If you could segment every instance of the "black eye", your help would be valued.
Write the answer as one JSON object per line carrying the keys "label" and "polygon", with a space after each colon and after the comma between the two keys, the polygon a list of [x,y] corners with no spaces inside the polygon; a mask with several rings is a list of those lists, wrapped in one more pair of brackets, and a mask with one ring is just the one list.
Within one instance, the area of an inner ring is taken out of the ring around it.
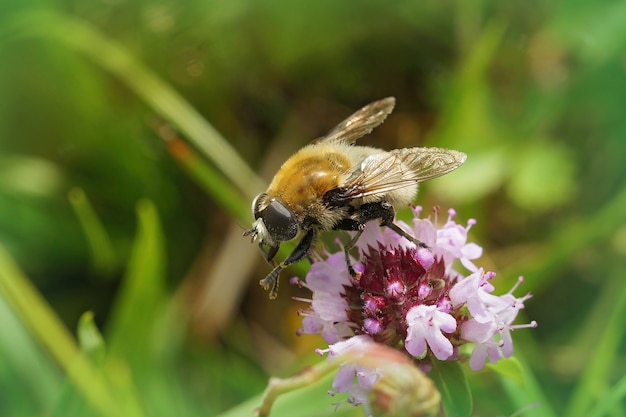
{"label": "black eye", "polygon": [[260,212],[259,215],[262,219],[268,231],[273,238],[278,241],[287,241],[295,238],[298,232],[298,225],[294,215],[283,203],[276,199],[271,199],[267,207]]}

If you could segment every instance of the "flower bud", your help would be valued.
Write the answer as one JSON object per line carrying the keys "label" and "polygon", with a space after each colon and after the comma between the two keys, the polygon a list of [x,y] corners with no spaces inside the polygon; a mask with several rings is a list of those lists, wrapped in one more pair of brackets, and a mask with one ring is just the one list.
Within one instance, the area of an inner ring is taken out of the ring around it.
{"label": "flower bud", "polygon": [[371,390],[369,394],[369,401],[373,416],[380,417],[396,417],[400,416],[413,417],[434,417],[439,414],[441,397],[433,382],[420,370],[413,364],[397,364],[387,366],[378,381]]}

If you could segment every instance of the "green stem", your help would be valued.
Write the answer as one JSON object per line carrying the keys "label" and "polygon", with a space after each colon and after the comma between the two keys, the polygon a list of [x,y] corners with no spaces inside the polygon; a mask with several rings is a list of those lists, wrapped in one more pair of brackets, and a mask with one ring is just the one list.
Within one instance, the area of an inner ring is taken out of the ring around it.
{"label": "green stem", "polygon": [[337,364],[333,361],[324,361],[316,365],[308,368],[299,374],[292,377],[283,379],[275,377],[271,378],[263,395],[261,404],[254,412],[254,417],[269,417],[271,409],[277,398],[286,393],[303,388],[315,383],[320,380],[325,376],[337,369]]}

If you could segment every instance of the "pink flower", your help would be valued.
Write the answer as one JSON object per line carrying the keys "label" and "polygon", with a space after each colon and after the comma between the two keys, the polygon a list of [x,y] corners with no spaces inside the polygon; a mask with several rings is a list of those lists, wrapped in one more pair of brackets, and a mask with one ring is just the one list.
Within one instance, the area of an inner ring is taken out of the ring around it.
{"label": "pink flower", "polygon": [[442,228],[437,230],[437,237],[435,254],[439,254],[449,261],[458,259],[464,267],[473,272],[478,269],[471,260],[479,258],[482,254],[482,248],[474,243],[467,243],[468,232],[472,226],[477,223],[474,219],[470,219],[465,227],[458,224],[452,220],[456,217],[456,213],[452,208],[448,212],[448,219]]}
{"label": "pink flower", "polygon": [[408,334],[405,340],[405,349],[412,355],[418,358],[422,358],[426,355],[427,349],[427,344],[436,357],[440,360],[448,359],[453,353],[453,347],[450,341],[444,336],[442,332],[451,333],[455,330],[457,324],[455,318],[449,314],[439,311],[436,306],[419,305],[412,308],[407,314]]}
{"label": "pink flower", "polygon": [[454,260],[458,259],[464,267],[473,272],[478,268],[473,264],[472,260],[477,259],[482,255],[482,248],[474,243],[467,243],[468,233],[472,226],[476,224],[476,220],[470,219],[465,227],[458,224],[453,220],[456,216],[456,211],[453,209],[448,210],[448,218],[445,224],[437,230],[436,226],[438,215],[438,207],[433,210],[435,219],[434,223],[429,219],[423,219],[419,218],[422,208],[418,206],[414,208],[415,217],[413,221],[413,229],[417,238],[419,236],[422,241],[432,248],[433,255],[442,257],[448,269],[451,269]]}
{"label": "pink flower", "polygon": [[[332,389],[329,394],[334,395],[338,393],[348,393],[347,402],[356,405],[362,404],[367,402],[367,396],[369,392],[381,376],[374,370],[362,365],[347,362],[342,364],[332,383]],[[367,350],[368,344],[375,344],[368,336],[361,335],[352,337],[344,341],[338,342],[331,345],[325,350],[318,349],[317,352],[321,354],[328,353],[328,359],[332,359],[342,355],[350,355],[351,352],[362,352]]]}
{"label": "pink flower", "polygon": [[[482,248],[473,242],[468,242],[468,232],[476,222],[470,219],[465,226],[455,223],[455,210],[449,210],[447,220],[443,226],[437,227],[438,209],[433,211],[434,219],[420,218],[421,208],[415,207],[412,227],[397,220],[399,226],[426,244],[428,248],[419,247],[390,229],[378,227],[377,222],[368,222],[357,244],[359,255],[352,263],[358,273],[353,278],[348,272],[343,251],[331,254],[313,264],[304,281],[293,281],[313,292],[311,298],[299,300],[309,303],[309,307],[299,311],[304,318],[300,334],[321,334],[330,347],[318,352],[328,352],[331,357],[355,345],[362,346],[367,343],[383,344],[403,353],[425,369],[435,360],[457,360],[460,345],[474,343],[469,366],[475,370],[481,369],[487,359],[492,363],[513,353],[511,331],[517,328],[537,326],[535,322],[525,325],[512,324],[530,294],[516,299],[512,294],[517,285],[506,294],[494,295],[494,287],[491,282],[496,273],[484,271],[473,263],[482,255]],[[333,393],[348,392],[348,402],[358,404],[366,401],[366,395],[380,375],[375,370],[362,368],[357,364],[346,363],[342,366],[333,383]]]}
{"label": "pink flower", "polygon": [[[520,325],[511,325],[520,310],[524,307],[523,302],[530,298],[530,294],[519,298],[513,297],[512,293],[522,281],[521,277],[515,286],[507,293],[501,296],[495,296],[478,288],[475,296],[470,296],[467,303],[469,311],[474,317],[461,325],[461,338],[476,344],[470,358],[470,369],[479,370],[483,368],[487,358],[492,364],[502,357],[510,357],[514,351],[510,332],[517,328],[536,327],[538,323],[534,321],[528,324]],[[487,290],[493,290],[493,286],[488,286]],[[470,308],[470,299],[472,304]]]}

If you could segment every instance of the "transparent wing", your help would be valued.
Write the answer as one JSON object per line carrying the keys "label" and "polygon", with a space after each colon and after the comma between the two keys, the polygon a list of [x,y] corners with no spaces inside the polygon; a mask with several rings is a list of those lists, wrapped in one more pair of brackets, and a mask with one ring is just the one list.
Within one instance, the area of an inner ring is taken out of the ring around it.
{"label": "transparent wing", "polygon": [[371,155],[364,159],[360,166],[346,182],[343,186],[345,192],[341,194],[341,199],[346,200],[364,197],[388,192],[420,182],[441,176],[461,166],[467,157],[464,153],[452,150],[437,148],[416,147],[418,148],[403,148]]}
{"label": "transparent wing", "polygon": [[389,97],[384,99],[371,103],[356,112],[340,123],[329,133],[325,136],[317,140],[316,143],[331,141],[338,141],[352,144],[359,138],[369,133],[376,127],[381,124],[392,111],[395,104],[395,98]]}

